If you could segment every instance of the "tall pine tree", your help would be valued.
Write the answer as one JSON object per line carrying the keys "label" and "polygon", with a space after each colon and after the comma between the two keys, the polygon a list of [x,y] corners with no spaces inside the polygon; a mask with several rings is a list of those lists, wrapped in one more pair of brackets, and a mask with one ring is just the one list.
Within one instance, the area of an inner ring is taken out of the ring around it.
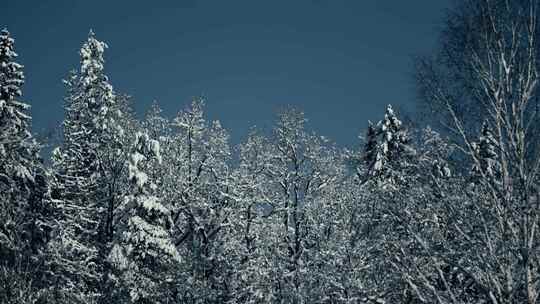
{"label": "tall pine tree", "polygon": [[65,83],[68,90],[66,101],[66,117],[64,121],[64,142],[62,147],[55,149],[53,157],[55,170],[55,189],[59,218],[56,241],[50,246],[51,262],[50,267],[59,281],[55,284],[62,287],[56,291],[68,302],[93,302],[100,294],[100,284],[103,280],[104,263],[107,252],[107,240],[112,239],[107,234],[110,228],[107,224],[111,218],[108,206],[111,202],[108,181],[109,176],[106,167],[110,160],[103,151],[114,151],[121,155],[120,146],[123,130],[118,128],[116,120],[120,114],[116,108],[116,96],[104,72],[104,61],[103,54],[107,44],[96,39],[94,33],[90,32],[87,40],[80,50],[81,66],[79,71],[72,71]]}
{"label": "tall pine tree", "polygon": [[[17,55],[14,49],[14,40],[7,30],[1,30],[0,35],[0,257],[0,286],[5,292],[0,293],[0,303],[23,303],[31,300],[28,288],[39,287],[40,264],[43,258],[42,251],[44,245],[47,240],[50,227],[47,217],[49,209],[47,194],[47,174],[39,156],[39,146],[32,136],[30,129],[31,118],[28,113],[29,105],[21,100],[22,92],[21,88],[24,83],[23,66],[15,61]],[[25,297],[20,296],[25,293]]]}

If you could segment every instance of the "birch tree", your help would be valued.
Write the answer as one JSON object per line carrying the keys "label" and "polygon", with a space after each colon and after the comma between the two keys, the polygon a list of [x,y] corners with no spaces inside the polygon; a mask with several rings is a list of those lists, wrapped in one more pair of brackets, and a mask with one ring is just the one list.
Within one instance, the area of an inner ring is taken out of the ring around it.
{"label": "birch tree", "polygon": [[[482,301],[490,303],[537,303],[539,295],[539,251],[538,227],[539,223],[538,170],[540,163],[535,125],[536,118],[535,101],[537,97],[537,36],[537,3],[533,1],[463,1],[463,7],[468,8],[454,15],[452,31],[474,26],[474,47],[468,48],[461,54],[462,68],[467,71],[466,85],[474,98],[475,106],[483,113],[485,128],[470,129],[470,122],[461,114],[458,106],[459,100],[439,78],[424,77],[421,84],[427,89],[435,102],[443,107],[448,115],[448,126],[459,138],[459,148],[472,163],[480,178],[479,184],[466,192],[467,196],[454,201],[445,212],[458,217],[461,221],[451,225],[453,237],[457,240],[441,251],[425,237],[416,239],[424,251],[437,264],[447,264],[460,276],[466,278],[475,294],[473,298],[461,299],[461,295],[470,295],[462,285],[451,286],[443,292],[431,287],[433,281],[424,279],[424,295],[429,295],[439,303],[469,302]],[[485,146],[489,129],[490,149],[479,149],[475,141],[476,134],[481,133]],[[488,150],[490,162],[496,162],[499,172],[493,175],[493,167],[486,164],[486,154]],[[440,272],[437,276],[442,281],[450,279]],[[456,203],[460,210],[454,209]],[[472,125],[479,126],[481,121]]]}

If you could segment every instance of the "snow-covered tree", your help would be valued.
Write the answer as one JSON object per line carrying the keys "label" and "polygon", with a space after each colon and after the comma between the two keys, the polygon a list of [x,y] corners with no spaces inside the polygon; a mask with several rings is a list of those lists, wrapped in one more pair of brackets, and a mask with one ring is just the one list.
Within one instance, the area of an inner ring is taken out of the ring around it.
{"label": "snow-covered tree", "polygon": [[[16,62],[17,55],[14,49],[14,40],[8,31],[4,29],[0,33],[0,97],[1,131],[0,152],[6,156],[8,149],[11,150],[10,145],[20,144],[30,137],[29,129],[30,119],[27,113],[30,106],[18,99],[22,96],[22,86],[24,82],[23,66]],[[5,157],[1,158],[5,161]]]}
{"label": "snow-covered tree", "polygon": [[480,135],[478,141],[472,144],[474,151],[477,155],[479,161],[479,165],[474,162],[472,169],[472,175],[478,180],[483,175],[487,177],[495,177],[500,174],[500,166],[496,149],[497,142],[492,131],[487,122],[484,122],[481,127]]}
{"label": "snow-covered tree", "polygon": [[421,163],[428,165],[424,168],[430,170],[435,178],[452,177],[452,172],[449,163],[450,155],[454,150],[448,141],[443,138],[440,134],[429,127],[429,126],[421,131],[421,146],[418,158]]}
{"label": "snow-covered tree", "polygon": [[406,172],[412,157],[415,153],[414,149],[411,146],[411,140],[408,131],[404,128],[403,124],[397,117],[391,105],[388,105],[383,120],[379,121],[375,127],[370,123],[368,129],[367,140],[365,150],[365,162],[367,166],[367,179],[374,179],[385,187],[404,182]]}
{"label": "snow-covered tree", "polygon": [[[273,302],[300,303],[312,297],[312,284],[323,277],[309,273],[308,269],[317,269],[315,261],[319,258],[315,252],[320,240],[314,229],[320,223],[313,220],[311,211],[324,205],[322,197],[325,190],[335,185],[342,169],[342,162],[334,148],[328,144],[324,138],[310,133],[303,127],[306,120],[302,112],[295,110],[291,110],[280,114],[272,137],[264,138],[254,134],[242,148],[243,152],[241,167],[247,178],[252,180],[251,186],[245,181],[252,193],[242,199],[247,200],[242,207],[242,221],[239,235],[244,241],[243,252],[247,260],[240,266],[240,272],[243,283],[236,292],[236,302],[257,303],[263,301]],[[313,302],[323,300],[314,296]],[[251,209],[253,213],[244,213]],[[256,212],[257,206],[261,210]]]}
{"label": "snow-covered tree", "polygon": [[[444,57],[428,66],[420,80],[432,103],[439,105],[446,118],[446,126],[458,137],[457,146],[463,152],[463,161],[467,166],[471,161],[476,172],[474,187],[467,187],[465,182],[452,180],[449,187],[457,185],[457,189],[446,196],[444,204],[439,204],[438,200],[426,201],[433,205],[440,205],[439,211],[432,208],[431,214],[438,215],[437,222],[424,219],[425,224],[436,224],[441,228],[438,233],[421,234],[434,229],[416,230],[415,241],[422,250],[415,253],[415,262],[422,256],[431,261],[432,271],[423,271],[413,276],[418,298],[426,302],[450,303],[537,303],[540,298],[540,239],[537,233],[539,225],[539,190],[538,186],[540,164],[537,126],[538,58],[538,1],[495,1],[462,1],[449,13],[443,48]],[[478,143],[475,130],[485,120]],[[448,73],[438,74],[440,64]]]}
{"label": "snow-covered tree", "polygon": [[169,141],[167,151],[164,156],[169,166],[164,182],[170,190],[171,209],[173,213],[175,242],[181,255],[185,258],[182,263],[182,272],[178,274],[178,283],[184,301],[192,301],[197,303],[212,302],[224,302],[227,298],[230,273],[233,267],[228,267],[233,255],[227,253],[227,241],[231,211],[231,181],[229,135],[219,121],[207,122],[204,116],[204,100],[196,97],[188,108],[178,114],[171,123],[173,134]]}
{"label": "snow-covered tree", "polygon": [[7,30],[1,30],[0,35],[0,258],[0,289],[5,291],[0,293],[0,302],[11,303],[29,303],[37,298],[37,288],[40,288],[42,269],[40,265],[43,261],[42,250],[48,239],[48,234],[50,230],[49,214],[50,210],[50,201],[47,196],[48,190],[48,176],[39,156],[39,145],[32,137],[30,127],[31,118],[28,112],[30,106],[20,99],[22,95],[22,86],[24,82],[23,67],[15,61],[17,56],[14,47],[14,40]]}
{"label": "snow-covered tree", "polygon": [[268,281],[271,270],[267,263],[260,265],[265,258],[272,259],[273,257],[268,255],[265,235],[266,231],[264,223],[270,210],[270,199],[273,191],[268,185],[268,179],[264,173],[272,153],[268,148],[269,143],[266,137],[253,129],[246,140],[239,148],[239,164],[234,173],[234,185],[232,194],[234,198],[233,207],[236,211],[234,220],[230,220],[235,242],[228,246],[232,247],[237,258],[234,276],[231,282],[231,303],[256,303],[266,297],[265,291],[268,287]]}
{"label": "snow-covered tree", "polygon": [[14,50],[14,41],[7,30],[1,30],[0,35],[0,188],[1,215],[0,234],[0,251],[7,257],[9,251],[14,250],[21,245],[20,226],[22,220],[18,217],[23,216],[30,185],[34,182],[32,169],[35,153],[29,128],[30,118],[27,113],[29,106],[20,100],[24,78],[22,66],[15,61],[17,55]]}
{"label": "snow-covered tree", "polygon": [[163,112],[159,105],[158,101],[153,101],[148,111],[145,116],[142,126],[149,134],[149,136],[158,140],[163,137],[170,137],[172,132],[171,128],[171,124],[169,120],[163,116]]}
{"label": "snow-covered tree", "polygon": [[402,299],[407,289],[399,274],[388,270],[392,268],[390,261],[396,254],[397,245],[406,237],[406,232],[401,226],[397,224],[402,212],[406,212],[409,202],[407,198],[412,185],[418,180],[418,156],[409,132],[397,117],[390,104],[386,110],[384,118],[375,125],[369,124],[364,152],[364,162],[357,165],[356,172],[360,180],[358,187],[359,195],[358,206],[353,209],[355,214],[360,213],[364,214],[363,221],[352,224],[355,230],[356,242],[361,243],[362,249],[366,251],[365,259],[369,260],[369,271],[363,274],[364,284],[367,290],[365,297],[393,302]]}
{"label": "snow-covered tree", "polygon": [[66,286],[60,292],[66,297],[66,301],[90,301],[102,294],[100,286],[104,279],[106,257],[112,240],[114,212],[115,206],[119,204],[117,186],[123,170],[125,155],[123,148],[125,140],[123,104],[113,90],[104,71],[104,53],[107,44],[96,39],[92,31],[80,50],[81,66],[79,71],[72,71],[65,81],[68,91],[66,98],[66,115],[63,126],[64,143],[52,153],[55,171],[55,189],[59,218],[55,241],[49,246],[51,253],[50,266],[58,281],[57,286]]}
{"label": "snow-covered tree", "polygon": [[161,153],[166,160],[160,163],[155,163],[152,168],[148,168],[147,173],[160,190],[160,196],[165,206],[170,207],[171,203],[175,200],[174,194],[177,190],[178,176],[173,174],[174,171],[175,173],[174,162],[176,156],[175,152],[177,147],[171,144],[172,132],[171,123],[169,119],[163,116],[162,110],[156,100],[154,101],[145,115],[144,119],[141,123],[141,128],[152,138],[158,142],[161,148]]}
{"label": "snow-covered tree", "polygon": [[377,139],[378,135],[374,125],[373,125],[371,121],[368,121],[368,127],[366,135],[366,142],[364,148],[364,155],[363,159],[365,164],[367,168],[371,168],[369,172],[371,175],[375,175],[379,169],[376,163],[379,162],[380,164],[380,154],[378,151],[378,141]]}
{"label": "snow-covered tree", "polygon": [[125,210],[127,214],[122,232],[122,236],[117,244],[112,249],[109,259],[116,269],[120,291],[115,291],[117,300],[132,303],[166,303],[169,296],[168,284],[172,282],[180,257],[173,242],[170,232],[172,222],[170,210],[162,204],[157,187],[145,171],[155,163],[161,163],[161,157],[159,143],[144,133],[138,133],[132,153],[129,160],[129,179],[132,184],[132,190],[130,194],[125,196]]}

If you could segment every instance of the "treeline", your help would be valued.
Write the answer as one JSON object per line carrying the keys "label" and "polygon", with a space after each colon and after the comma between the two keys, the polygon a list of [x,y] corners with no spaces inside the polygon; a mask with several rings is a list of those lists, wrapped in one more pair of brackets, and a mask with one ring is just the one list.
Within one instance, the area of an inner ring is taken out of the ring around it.
{"label": "treeline", "polygon": [[108,47],[91,32],[80,50],[80,66],[67,76],[62,143],[54,149],[49,166],[40,158],[40,145],[31,134],[29,105],[22,100],[23,67],[17,63],[13,37],[4,29],[0,35],[0,303],[442,303],[538,303],[540,290],[540,190],[538,186],[540,163],[538,124],[537,1],[462,1],[449,13],[440,52],[418,61],[417,74],[421,110],[428,110],[441,128],[439,133],[428,127],[406,127],[391,106],[381,110],[381,121],[369,124],[360,150],[344,150],[306,128],[304,113],[293,108],[279,113],[271,133],[254,130],[236,149],[230,146],[228,132],[216,121],[208,121],[204,114],[204,99],[196,98],[172,119],[163,114],[155,103],[143,119],[136,119],[128,95],[116,92],[105,72],[104,52]]}

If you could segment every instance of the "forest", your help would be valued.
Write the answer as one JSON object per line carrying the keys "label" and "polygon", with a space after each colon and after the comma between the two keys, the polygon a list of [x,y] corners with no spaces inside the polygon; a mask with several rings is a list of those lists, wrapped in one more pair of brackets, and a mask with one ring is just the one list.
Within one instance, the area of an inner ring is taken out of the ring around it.
{"label": "forest", "polygon": [[0,32],[0,304],[52,303],[206,303],[493,303],[540,303],[540,198],[539,41],[538,0],[459,0],[447,14],[436,51],[415,59],[414,79],[418,94],[414,116],[406,118],[390,105],[380,110],[380,120],[356,122],[367,129],[356,149],[344,149],[310,129],[303,111],[292,106],[278,113],[271,131],[253,129],[239,145],[231,145],[228,131],[217,121],[210,121],[205,114],[205,99],[197,96],[174,116],[163,114],[157,102],[139,119],[129,95],[115,90],[106,72],[106,44],[91,31],[80,48],[80,64],[66,75],[61,142],[47,156],[31,125],[30,104],[23,96],[24,71],[17,59],[14,37],[6,30]]}

